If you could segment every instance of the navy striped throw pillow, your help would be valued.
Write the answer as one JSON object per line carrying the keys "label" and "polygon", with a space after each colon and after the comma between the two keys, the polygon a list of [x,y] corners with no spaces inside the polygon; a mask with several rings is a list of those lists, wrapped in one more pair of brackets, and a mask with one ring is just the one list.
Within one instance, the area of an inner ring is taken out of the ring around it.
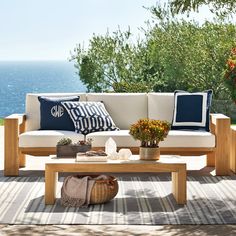
{"label": "navy striped throw pillow", "polygon": [[174,98],[174,111],[172,125],[172,129],[177,130],[181,130],[185,129],[190,130],[202,130],[209,131],[209,122],[210,116],[209,118],[212,95],[212,90],[206,90],[208,91],[201,92],[191,93],[183,91],[175,91]]}
{"label": "navy striped throw pillow", "polygon": [[115,125],[113,121],[102,102],[64,102],[62,103],[65,108],[70,116],[74,124],[75,128],[75,132],[80,133],[86,135],[93,132],[104,131],[112,131],[119,130],[119,128]]}

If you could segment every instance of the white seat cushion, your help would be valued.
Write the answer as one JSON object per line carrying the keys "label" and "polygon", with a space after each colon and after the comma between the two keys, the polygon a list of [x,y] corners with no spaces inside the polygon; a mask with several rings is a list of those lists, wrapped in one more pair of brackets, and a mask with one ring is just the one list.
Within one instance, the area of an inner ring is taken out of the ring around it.
{"label": "white seat cushion", "polygon": [[203,147],[210,148],[215,147],[215,137],[212,133],[204,131],[193,131],[175,130],[171,130],[168,135],[166,139],[164,141],[160,142],[160,147],[184,147],[182,148],[194,147],[198,148],[199,147]]}
{"label": "white seat cushion", "polygon": [[57,142],[61,139],[67,137],[72,139],[72,142],[77,142],[80,140],[84,140],[84,136],[81,134],[76,133],[72,131],[56,130],[39,130],[37,131],[30,131],[23,133],[19,136],[19,147],[56,147]]}
{"label": "white seat cushion", "polygon": [[[164,141],[160,142],[160,147],[208,147],[206,148],[215,147],[215,136],[209,132],[201,131],[189,131],[171,130],[168,135],[167,137]],[[132,136],[129,135],[129,130],[121,130],[119,131],[110,131],[91,133],[87,136],[87,138],[91,138],[93,139],[92,146],[97,147],[104,147],[106,142],[109,137],[112,137],[116,143],[118,147],[136,147],[140,146],[140,142],[139,141],[135,141]]]}
{"label": "white seat cushion", "polygon": [[[77,142],[84,139],[84,137],[82,134],[78,134],[72,131],[50,130],[42,130],[38,131],[29,131],[24,133],[20,135],[19,140],[19,147],[55,147],[58,141],[62,138],[67,137],[71,138],[73,142]],[[171,130],[168,135],[166,139],[162,142],[160,142],[160,147],[215,147],[215,136],[209,132],[201,131],[189,131]],[[85,137],[93,139],[92,146],[95,147],[104,147],[106,142],[109,137],[112,137],[115,141],[118,147],[139,147],[141,142],[133,140],[133,137],[129,135],[129,130],[121,130],[119,131],[104,131],[92,133],[89,134]]]}

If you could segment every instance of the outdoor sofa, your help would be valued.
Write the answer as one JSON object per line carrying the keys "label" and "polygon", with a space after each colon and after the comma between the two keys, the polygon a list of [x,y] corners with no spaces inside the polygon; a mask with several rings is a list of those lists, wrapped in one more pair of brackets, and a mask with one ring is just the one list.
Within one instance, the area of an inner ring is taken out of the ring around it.
{"label": "outdoor sofa", "polygon": [[[50,93],[45,94],[26,94],[26,114],[14,114],[5,118],[5,149],[4,176],[19,176],[19,168],[25,166],[25,155],[42,156],[47,156],[56,153],[56,145],[59,140],[64,137],[70,137],[75,143],[79,140],[83,140],[84,136],[73,131],[63,130],[40,130],[40,103],[38,99],[39,96],[52,97],[79,96],[81,101],[95,101],[102,102],[116,125],[121,130],[111,131],[103,131],[90,133],[86,136],[93,139],[92,145],[94,149],[100,148],[104,148],[105,143],[109,137],[113,138],[117,144],[118,148],[130,148],[133,153],[138,153],[139,141],[135,141],[129,134],[129,126],[141,118],[147,118],[171,121],[172,123],[174,106],[174,93],[76,93]],[[207,166],[215,166],[217,175],[229,175],[230,141],[230,118],[222,114],[210,114],[210,131],[175,130],[171,130],[165,140],[160,143],[161,150],[161,154],[172,154],[190,156],[194,156],[207,155]]]}

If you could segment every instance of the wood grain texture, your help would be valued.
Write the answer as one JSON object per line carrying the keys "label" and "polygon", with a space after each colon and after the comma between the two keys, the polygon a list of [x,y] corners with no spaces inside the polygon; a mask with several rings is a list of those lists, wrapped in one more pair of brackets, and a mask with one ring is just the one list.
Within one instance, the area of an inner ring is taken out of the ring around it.
{"label": "wood grain texture", "polygon": [[[18,149],[19,163],[19,167],[21,168],[26,166],[26,155],[24,154]],[[22,119],[22,123],[19,124],[19,134],[21,134],[25,132],[26,124],[26,115],[23,115]]]}
{"label": "wood grain texture", "polygon": [[22,147],[18,149],[22,152],[21,153],[29,155],[38,156],[47,156],[56,154],[56,147],[24,147],[22,148]]}
{"label": "wood grain texture", "polygon": [[[170,155],[195,156],[205,155],[205,154],[213,152],[216,149],[214,148],[161,148],[161,154],[164,155]],[[23,147],[19,148],[22,153],[25,154],[36,156],[47,156],[56,154],[56,147]],[[129,148],[133,154],[138,154],[139,152],[139,147],[118,147],[118,150],[124,148]],[[92,147],[92,150],[105,150],[105,148],[103,147]]]}
{"label": "wood grain texture", "polygon": [[215,167],[215,152],[212,152],[207,154],[206,162],[206,166],[209,167]]}
{"label": "wood grain texture", "polygon": [[[215,154],[216,154],[215,150],[209,153],[207,153],[206,166],[209,167],[215,167]],[[210,128],[210,132],[215,135],[215,124],[213,122],[213,118],[211,114],[210,116],[210,125],[209,123]]]}
{"label": "wood grain texture", "polygon": [[14,114],[10,116],[9,116],[4,119],[4,175],[7,176],[18,176],[19,174],[19,169],[20,165],[24,165],[25,164],[25,160],[24,156],[19,153],[19,143],[18,138],[19,134],[25,131],[25,126],[26,116],[23,114]]}
{"label": "wood grain texture", "polygon": [[5,119],[4,122],[4,171],[4,175],[7,176],[18,176],[19,174],[19,167],[18,148],[18,134],[19,130],[18,119],[16,118],[13,118],[9,119]]}
{"label": "wood grain texture", "polygon": [[236,172],[236,126],[231,126],[231,140],[230,155],[230,169],[234,172]]}
{"label": "wood grain texture", "polygon": [[19,164],[19,168],[22,168],[26,166],[26,155],[21,153],[22,152],[18,151]]}
{"label": "wood grain texture", "polygon": [[103,162],[105,163],[97,162],[75,162],[75,159],[64,159],[60,160],[54,159],[52,161],[45,164],[45,204],[54,204],[55,200],[56,184],[58,172],[72,172],[95,173],[122,173],[126,172],[133,173],[163,172],[173,172],[172,177],[173,191],[175,197],[178,204],[186,204],[186,163],[169,163],[154,161],[138,161],[112,162]]}
{"label": "wood grain texture", "polygon": [[58,172],[53,172],[55,171],[51,170],[51,166],[50,165],[46,165],[45,168],[45,204],[53,204],[55,203],[56,191],[56,186],[58,178]]}
{"label": "wood grain texture", "polygon": [[178,204],[186,204],[187,198],[186,193],[187,195],[187,181],[186,168],[183,167],[181,170],[180,168],[178,172],[172,172],[172,191],[175,198]]}
{"label": "wood grain texture", "polygon": [[230,147],[231,133],[230,126],[231,122],[229,117],[222,115],[218,116],[213,116],[213,120],[215,125],[216,145],[215,158],[215,167],[216,175],[229,175],[230,171]]}

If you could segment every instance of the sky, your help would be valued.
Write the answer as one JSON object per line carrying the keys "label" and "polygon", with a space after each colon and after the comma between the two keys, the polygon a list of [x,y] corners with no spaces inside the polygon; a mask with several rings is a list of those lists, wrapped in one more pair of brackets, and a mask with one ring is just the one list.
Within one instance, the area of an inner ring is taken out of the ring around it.
{"label": "sky", "polygon": [[[13,61],[36,60],[66,60],[70,57],[70,53],[79,43],[87,45],[93,34],[105,34],[107,31],[112,32],[117,30],[119,26],[123,30],[127,30],[130,25],[131,31],[135,36],[139,34],[138,28],[145,26],[145,21],[151,19],[151,13],[142,6],[149,7],[156,4],[157,0],[0,0],[0,60],[3,61],[15,60]],[[197,16],[197,19],[203,20],[210,15],[204,7]]]}

